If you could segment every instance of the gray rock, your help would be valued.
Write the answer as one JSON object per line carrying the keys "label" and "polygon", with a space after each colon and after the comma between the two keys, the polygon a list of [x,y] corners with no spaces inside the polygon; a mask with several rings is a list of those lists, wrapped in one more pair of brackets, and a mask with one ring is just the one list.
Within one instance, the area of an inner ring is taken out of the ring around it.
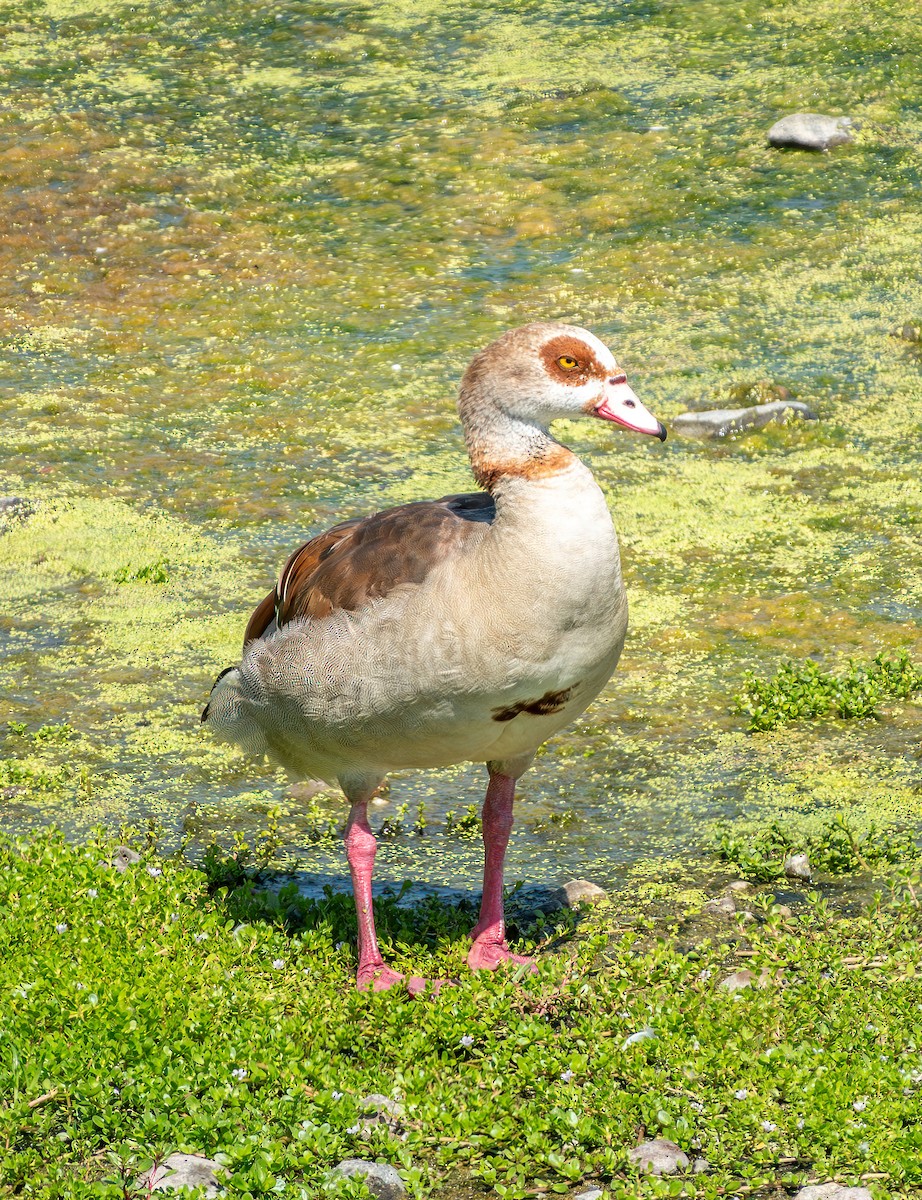
{"label": "gray rock", "polygon": [[774,147],[799,148],[821,151],[853,141],[851,130],[853,126],[852,120],[845,116],[832,116],[810,113],[795,113],[780,119],[768,131],[767,138]]}
{"label": "gray rock", "polygon": [[142,1174],[137,1181],[137,1187],[150,1192],[202,1188],[208,1198],[218,1196],[220,1189],[220,1177],[230,1174],[227,1169],[215,1160],[195,1155],[174,1153],[161,1164]]}
{"label": "gray rock", "polygon": [[371,1094],[359,1100],[359,1106],[367,1115],[359,1119],[359,1124],[364,1136],[370,1135],[373,1130],[378,1129],[403,1140],[407,1137],[400,1123],[406,1112],[401,1103],[381,1094]]}
{"label": "gray rock", "polygon": [[677,1144],[665,1139],[654,1139],[642,1143],[628,1152],[629,1161],[640,1171],[656,1175],[671,1174],[688,1169],[690,1165],[689,1159]]}
{"label": "gray rock", "polygon": [[138,864],[141,860],[141,856],[129,847],[125,846],[117,846],[111,859],[109,864],[121,873],[126,872],[130,866]]}
{"label": "gray rock", "polygon": [[675,417],[670,426],[676,433],[690,438],[715,439],[762,428],[773,423],[785,424],[790,419],[818,420],[818,415],[804,403],[792,400],[778,400],[744,408],[711,410],[696,412],[687,412]]}
{"label": "gray rock", "polygon": [[582,904],[594,905],[607,899],[607,892],[598,885],[585,879],[573,879],[563,885],[559,890],[563,892],[565,898],[563,906],[572,908]]}
{"label": "gray rock", "polygon": [[783,869],[785,876],[806,881],[811,879],[812,873],[808,855],[804,853],[791,855],[786,858],[783,865]]}
{"label": "gray rock", "polygon": [[714,899],[706,902],[703,907],[702,911],[710,915],[729,916],[735,913],[736,909],[734,901],[731,897],[726,896],[719,899]]}
{"label": "gray rock", "polygon": [[823,1184],[806,1186],[796,1193],[794,1200],[872,1200],[870,1189],[863,1187],[850,1187],[833,1182]]}
{"label": "gray rock", "polygon": [[693,1173],[698,1174],[710,1172],[711,1166],[709,1161],[703,1157],[698,1157],[693,1160],[692,1167]]}
{"label": "gray rock", "polygon": [[602,1200],[604,1193],[602,1188],[596,1186],[592,1186],[575,1195],[572,1200]]}
{"label": "gray rock", "polygon": [[793,911],[789,906],[782,904],[777,904],[773,906],[775,913],[784,920],[789,919],[793,917]]}
{"label": "gray rock", "polygon": [[511,896],[507,906],[509,918],[520,926],[526,926],[535,922],[539,913],[547,917],[567,909],[575,909],[584,904],[595,904],[607,898],[607,894],[601,887],[587,880],[576,879],[557,887],[534,885],[521,888]]}
{"label": "gray rock", "polygon": [[750,987],[762,988],[767,987],[771,980],[771,975],[766,967],[757,978],[753,971],[747,968],[742,968],[724,978],[719,985],[720,989],[732,994]]}
{"label": "gray rock", "polygon": [[347,1159],[337,1165],[332,1172],[333,1176],[356,1177],[363,1179],[370,1193],[379,1200],[401,1200],[406,1194],[406,1186],[398,1173],[392,1166],[359,1159]]}
{"label": "gray rock", "polygon": [[751,893],[754,889],[754,885],[747,881],[743,880],[735,880],[728,885],[728,892],[744,895]]}

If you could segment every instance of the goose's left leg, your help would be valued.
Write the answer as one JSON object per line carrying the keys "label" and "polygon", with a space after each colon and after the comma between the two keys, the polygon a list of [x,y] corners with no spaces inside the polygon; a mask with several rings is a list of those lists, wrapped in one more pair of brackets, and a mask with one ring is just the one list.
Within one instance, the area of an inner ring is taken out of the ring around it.
{"label": "goose's left leg", "polygon": [[359,961],[356,983],[358,990],[382,991],[401,983],[414,995],[422,992],[428,987],[428,981],[420,977],[407,977],[386,966],[378,946],[374,920],[372,894],[372,876],[377,843],[367,819],[367,805],[382,781],[378,779],[373,786],[351,787],[343,785],[351,806],[344,839],[352,880],[358,925],[358,941]]}
{"label": "goose's left leg", "polygon": [[485,852],[483,893],[479,919],[471,934],[474,942],[468,956],[468,964],[473,969],[495,969],[503,962],[534,965],[534,960],[511,952],[506,944],[503,896],[503,869],[505,853],[513,825],[513,806],[516,781],[524,766],[514,774],[506,774],[500,768],[510,769],[506,763],[488,763],[490,778],[482,813],[482,830]]}

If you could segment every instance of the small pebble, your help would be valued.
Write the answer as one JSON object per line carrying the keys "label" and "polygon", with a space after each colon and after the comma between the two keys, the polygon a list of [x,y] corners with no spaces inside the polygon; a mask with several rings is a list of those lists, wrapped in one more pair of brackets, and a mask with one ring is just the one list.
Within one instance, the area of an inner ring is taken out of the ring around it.
{"label": "small pebble", "polygon": [[773,911],[783,919],[790,919],[793,915],[792,909],[786,905],[780,904],[773,906]]}
{"label": "small pebble", "polygon": [[706,1173],[711,1169],[709,1161],[703,1157],[698,1157],[693,1161],[692,1168],[694,1173],[697,1174]]}
{"label": "small pebble", "polygon": [[562,890],[566,897],[566,906],[573,907],[579,904],[596,904],[607,899],[607,892],[598,885],[585,879],[573,879],[563,885]]}
{"label": "small pebble", "polygon": [[358,1159],[348,1159],[339,1163],[332,1171],[333,1176],[361,1178],[370,1193],[379,1200],[401,1200],[406,1194],[406,1187],[396,1169],[389,1165]]}
{"label": "small pebble", "polygon": [[783,866],[784,873],[786,877],[807,881],[811,880],[812,872],[808,856],[805,852],[788,856],[785,860]]}
{"label": "small pebble", "polygon": [[629,1161],[640,1171],[656,1175],[671,1174],[688,1169],[690,1163],[688,1158],[677,1144],[665,1139],[654,1139],[643,1143],[628,1151]]}
{"label": "small pebble", "polygon": [[573,1196],[573,1200],[602,1200],[604,1193],[600,1187],[592,1186]]}
{"label": "small pebble", "polygon": [[728,891],[733,893],[744,894],[749,894],[754,890],[754,886],[749,882],[745,880],[735,880],[728,885]]}

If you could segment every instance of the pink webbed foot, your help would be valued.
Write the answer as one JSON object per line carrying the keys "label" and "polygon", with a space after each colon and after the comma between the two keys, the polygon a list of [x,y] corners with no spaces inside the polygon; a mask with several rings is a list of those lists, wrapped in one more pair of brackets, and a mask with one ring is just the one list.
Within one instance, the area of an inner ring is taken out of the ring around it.
{"label": "pink webbed foot", "polygon": [[402,986],[413,997],[426,993],[431,996],[437,995],[440,989],[448,981],[440,980],[430,980],[416,976],[406,976],[382,964],[369,964],[358,969],[356,984],[357,990],[379,992],[389,990],[396,986]]}
{"label": "pink webbed foot", "polygon": [[473,970],[495,970],[503,963],[529,966],[533,974],[538,970],[534,959],[511,952],[505,943],[487,939],[477,938],[474,942],[468,956],[468,965]]}

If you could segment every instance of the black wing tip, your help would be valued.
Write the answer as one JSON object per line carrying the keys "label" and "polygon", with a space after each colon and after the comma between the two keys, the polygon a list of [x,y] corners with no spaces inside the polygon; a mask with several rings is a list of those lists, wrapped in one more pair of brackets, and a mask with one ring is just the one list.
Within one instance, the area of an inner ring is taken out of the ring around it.
{"label": "black wing tip", "polygon": [[[228,673],[237,668],[233,666],[221,670],[211,687],[211,693],[213,693],[216,686]],[[200,723],[204,723],[208,718],[210,710],[210,701],[202,712],[200,719]]]}

